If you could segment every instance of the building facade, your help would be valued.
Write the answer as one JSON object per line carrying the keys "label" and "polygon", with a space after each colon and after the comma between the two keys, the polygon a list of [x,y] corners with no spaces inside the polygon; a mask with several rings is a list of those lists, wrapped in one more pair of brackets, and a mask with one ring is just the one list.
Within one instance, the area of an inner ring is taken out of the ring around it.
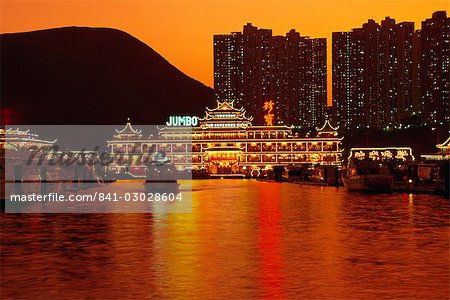
{"label": "building facade", "polygon": [[449,19],[444,11],[434,13],[432,18],[423,22],[421,31],[415,31],[413,22],[406,22],[396,23],[394,19],[387,17],[379,24],[372,20],[348,32],[333,32],[332,51],[333,104],[336,114],[336,119],[343,128],[349,129],[370,128],[381,129],[387,126],[400,126],[409,118],[414,115],[421,115],[423,123],[449,123],[450,76],[449,72],[450,58],[450,24]]}
{"label": "building facade", "polygon": [[427,123],[449,123],[450,114],[449,108],[450,98],[450,19],[445,11],[439,11],[432,14],[432,18],[423,21],[419,39],[420,43],[420,64],[419,83],[420,87],[419,108],[423,121]]}
{"label": "building facade", "polygon": [[372,20],[349,32],[333,32],[332,50],[333,54],[332,62],[333,68],[333,104],[336,108],[337,120],[347,129],[370,128],[383,128],[388,125],[395,125],[400,124],[402,119],[409,117],[414,110],[413,103],[413,45],[414,23],[406,22],[396,24],[395,20],[388,17],[379,24]]}
{"label": "building facade", "polygon": [[245,25],[242,32],[214,36],[214,82],[216,100],[235,101],[236,105],[246,107],[248,113],[255,117],[254,123],[260,125],[265,124],[263,104],[268,101],[273,101],[275,105],[275,124],[284,125],[298,125],[306,127],[314,127],[324,122],[324,111],[327,105],[327,60],[326,39],[313,39],[301,36],[293,29],[284,36],[272,36],[272,31],[267,29],[260,29],[249,23]]}
{"label": "building facade", "polygon": [[365,91],[364,84],[365,86],[364,72],[365,68],[364,63],[364,37],[360,29],[352,32],[334,32],[332,36],[332,75],[333,79],[332,83],[333,103],[335,118],[342,128],[349,129],[356,129],[366,127]]}
{"label": "building facade", "polygon": [[242,33],[237,32],[226,35],[214,35],[214,42],[214,97],[216,101],[222,99],[229,99],[238,103],[243,103],[244,99],[243,86],[243,42]]}

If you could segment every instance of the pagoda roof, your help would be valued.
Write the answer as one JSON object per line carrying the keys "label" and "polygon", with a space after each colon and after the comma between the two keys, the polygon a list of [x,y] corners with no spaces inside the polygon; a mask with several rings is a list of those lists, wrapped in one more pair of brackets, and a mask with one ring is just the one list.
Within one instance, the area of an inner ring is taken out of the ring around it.
{"label": "pagoda roof", "polygon": [[[217,101],[217,108],[206,108],[205,115],[203,118],[199,118],[200,121],[204,121],[219,120],[222,122],[232,122],[236,120],[245,121],[245,125],[249,125],[252,120],[253,122],[253,117],[246,116],[246,111],[243,107],[239,108],[234,107],[234,101],[222,101],[224,102]],[[233,114],[236,116],[232,118],[223,118],[216,115],[221,113],[228,113]]]}
{"label": "pagoda roof", "polygon": [[436,145],[437,148],[450,148],[450,137],[448,137],[447,140],[440,144]]}
{"label": "pagoda roof", "polygon": [[116,132],[119,134],[134,134],[138,135],[141,134],[141,130],[135,129],[132,126],[129,118],[128,117],[127,122],[126,126],[121,130],[117,130],[116,128]]}
{"label": "pagoda roof", "polygon": [[324,124],[321,128],[316,127],[316,130],[318,131],[327,132],[331,132],[336,131],[340,128],[338,127],[340,126],[334,127],[331,125],[329,120],[327,119]]}
{"label": "pagoda roof", "polygon": [[38,134],[32,133],[31,134],[30,129],[25,130],[21,130],[18,128],[14,129],[10,128],[7,129],[1,128],[0,131],[1,138],[5,140],[7,143],[14,142],[26,142],[37,143],[52,144],[56,143],[57,139],[52,140],[54,141],[40,139]]}
{"label": "pagoda roof", "polygon": [[222,101],[224,102],[217,101],[217,107],[215,108],[210,108],[208,107],[206,108],[208,112],[221,111],[229,111],[240,112],[244,113],[245,111],[246,110],[242,107],[239,109],[234,107],[234,100],[230,101]]}
{"label": "pagoda roof", "polygon": [[[30,134],[30,130],[20,130],[19,128],[13,129],[14,128],[9,128],[7,129],[2,129],[1,131],[9,134],[22,135],[32,135],[34,134]],[[33,135],[36,136],[38,135]]]}

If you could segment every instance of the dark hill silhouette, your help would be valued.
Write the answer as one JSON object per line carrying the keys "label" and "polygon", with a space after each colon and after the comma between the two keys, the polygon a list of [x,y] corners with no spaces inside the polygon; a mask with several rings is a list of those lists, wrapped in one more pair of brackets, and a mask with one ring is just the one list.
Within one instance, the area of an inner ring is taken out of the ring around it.
{"label": "dark hill silhouette", "polygon": [[131,117],[133,122],[139,124],[160,124],[166,121],[168,114],[202,114],[206,106],[211,105],[213,100],[212,90],[201,83],[185,75],[147,45],[125,32],[113,29],[99,28],[66,27],[61,28],[1,35],[1,88],[2,124],[123,124],[127,117]]}

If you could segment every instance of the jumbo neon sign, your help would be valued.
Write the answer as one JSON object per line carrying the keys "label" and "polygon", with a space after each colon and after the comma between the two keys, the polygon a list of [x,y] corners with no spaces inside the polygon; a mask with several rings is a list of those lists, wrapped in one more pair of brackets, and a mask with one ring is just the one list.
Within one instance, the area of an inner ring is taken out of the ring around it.
{"label": "jumbo neon sign", "polygon": [[169,120],[166,123],[167,126],[179,126],[181,127],[186,126],[190,126],[194,127],[198,125],[198,118],[195,116],[169,116]]}

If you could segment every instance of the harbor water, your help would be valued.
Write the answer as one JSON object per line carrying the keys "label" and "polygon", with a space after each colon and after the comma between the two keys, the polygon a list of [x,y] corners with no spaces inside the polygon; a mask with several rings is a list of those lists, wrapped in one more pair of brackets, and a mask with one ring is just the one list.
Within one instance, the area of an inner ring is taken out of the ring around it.
{"label": "harbor water", "polygon": [[192,185],[192,213],[172,214],[1,214],[1,299],[136,299],[159,298],[202,299],[300,298],[311,299],[447,299],[449,294],[449,273],[450,203],[445,197],[396,193],[368,195],[348,192],[343,188],[311,186],[250,180],[217,179],[188,182]]}

